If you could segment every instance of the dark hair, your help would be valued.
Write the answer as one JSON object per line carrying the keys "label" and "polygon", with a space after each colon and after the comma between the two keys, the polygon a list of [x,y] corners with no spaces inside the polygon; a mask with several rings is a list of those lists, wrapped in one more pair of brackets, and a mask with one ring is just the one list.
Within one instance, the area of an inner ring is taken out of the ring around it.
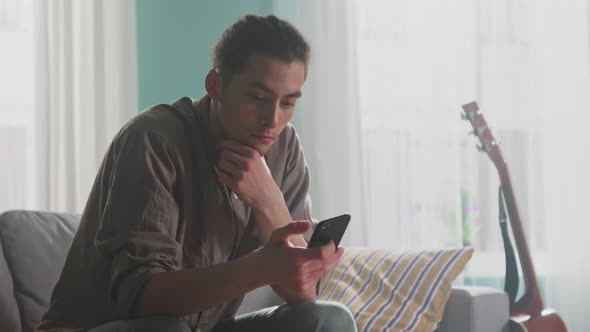
{"label": "dark hair", "polygon": [[266,16],[248,15],[241,18],[225,30],[214,46],[213,59],[213,65],[219,72],[224,79],[224,84],[229,84],[233,76],[243,70],[246,63],[252,54],[257,54],[271,56],[288,63],[298,60],[304,63],[306,73],[310,55],[310,47],[306,41],[293,25],[272,15]]}

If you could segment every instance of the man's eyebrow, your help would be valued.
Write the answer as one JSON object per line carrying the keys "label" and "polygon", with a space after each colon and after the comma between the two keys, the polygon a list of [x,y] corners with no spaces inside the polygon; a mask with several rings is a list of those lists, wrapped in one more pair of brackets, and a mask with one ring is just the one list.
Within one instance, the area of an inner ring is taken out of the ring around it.
{"label": "man's eyebrow", "polygon": [[[263,84],[263,83],[255,81],[251,81],[247,83],[247,87],[251,87],[259,89],[271,94],[275,94],[275,92],[271,89]],[[301,96],[302,95],[301,91],[297,91],[287,95],[287,97],[293,98],[297,98]]]}

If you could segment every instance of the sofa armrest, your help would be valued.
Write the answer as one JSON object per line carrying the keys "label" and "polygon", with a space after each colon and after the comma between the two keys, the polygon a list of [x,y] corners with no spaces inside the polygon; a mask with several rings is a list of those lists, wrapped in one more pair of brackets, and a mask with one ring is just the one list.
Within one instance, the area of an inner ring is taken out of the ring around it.
{"label": "sofa armrest", "polygon": [[452,293],[446,305],[443,318],[436,332],[503,332],[508,331],[509,309],[508,295],[501,290],[487,287],[458,286],[453,288]]}

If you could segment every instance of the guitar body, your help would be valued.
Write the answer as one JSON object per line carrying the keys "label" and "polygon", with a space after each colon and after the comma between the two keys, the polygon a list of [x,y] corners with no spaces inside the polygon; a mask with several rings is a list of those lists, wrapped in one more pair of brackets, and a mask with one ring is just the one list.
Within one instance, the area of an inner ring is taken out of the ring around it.
{"label": "guitar body", "polygon": [[567,329],[564,323],[558,314],[551,311],[545,314],[535,317],[525,316],[521,316],[513,317],[510,321],[510,332],[567,332]]}
{"label": "guitar body", "polygon": [[515,197],[506,163],[485,119],[481,113],[476,101],[463,106],[464,113],[461,117],[471,123],[473,129],[472,133],[478,138],[481,144],[477,149],[488,155],[497,169],[510,220],[510,224],[520,261],[520,266],[523,274],[524,284],[524,293],[519,300],[511,304],[510,317],[510,332],[567,332],[567,328],[559,315],[552,310],[545,308],[543,302],[531,256],[528,247]]}

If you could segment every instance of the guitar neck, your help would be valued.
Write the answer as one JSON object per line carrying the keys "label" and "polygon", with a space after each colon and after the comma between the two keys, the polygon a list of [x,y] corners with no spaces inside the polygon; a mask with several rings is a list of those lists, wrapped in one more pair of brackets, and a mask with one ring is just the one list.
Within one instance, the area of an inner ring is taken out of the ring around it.
{"label": "guitar neck", "polygon": [[[481,145],[477,146],[478,150],[487,154],[493,162],[498,172],[502,186],[516,248],[518,253],[525,286],[523,295],[511,308],[510,313],[512,317],[522,318],[528,316],[525,320],[531,320],[524,326],[534,328],[526,330],[533,331],[547,331],[560,332],[568,331],[558,315],[548,316],[543,313],[544,307],[531,256],[527,244],[510,177],[507,167],[499,147],[476,101],[474,101],[462,106],[464,112],[461,116],[465,120],[470,122],[473,129],[472,134],[477,137]],[[546,329],[530,324],[538,324],[553,326]],[[547,325],[545,318],[558,325]]]}
{"label": "guitar neck", "polygon": [[544,307],[538,284],[534,267],[527,243],[515,197],[506,163],[502,167],[498,167],[498,172],[502,185],[511,227],[520,261],[525,287],[523,296],[516,302],[511,313],[512,315],[519,314],[525,314],[533,316],[540,315]]}

